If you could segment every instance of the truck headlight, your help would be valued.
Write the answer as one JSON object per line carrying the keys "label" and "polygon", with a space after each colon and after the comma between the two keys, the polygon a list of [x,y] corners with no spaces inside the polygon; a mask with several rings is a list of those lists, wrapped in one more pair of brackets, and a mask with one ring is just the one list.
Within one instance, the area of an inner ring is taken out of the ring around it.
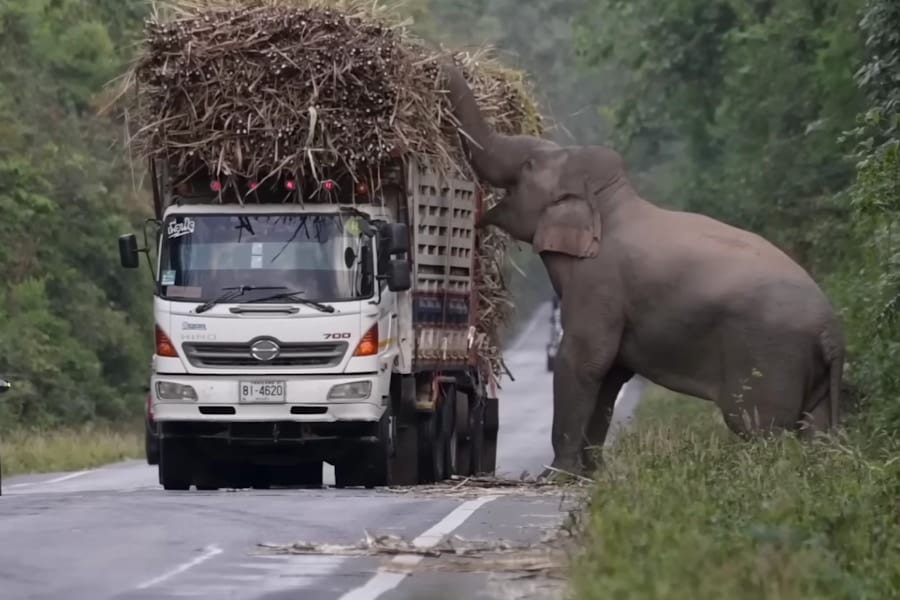
{"label": "truck headlight", "polygon": [[173,382],[159,381],[156,384],[157,397],[161,400],[171,401],[186,400],[197,400],[198,398],[196,391],[192,386]]}
{"label": "truck headlight", "polygon": [[372,381],[359,381],[350,383],[340,384],[332,387],[328,394],[328,400],[362,400],[370,397],[372,389]]}

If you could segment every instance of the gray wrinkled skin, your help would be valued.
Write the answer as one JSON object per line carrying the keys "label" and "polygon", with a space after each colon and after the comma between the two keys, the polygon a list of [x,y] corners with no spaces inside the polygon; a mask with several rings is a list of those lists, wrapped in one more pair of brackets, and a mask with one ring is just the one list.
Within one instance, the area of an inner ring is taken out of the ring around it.
{"label": "gray wrinkled skin", "polygon": [[821,431],[836,426],[844,352],[842,327],[827,298],[806,271],[764,238],[698,214],[662,209],[639,196],[630,183],[621,157],[613,150],[597,146],[565,147],[530,136],[502,136],[489,129],[462,75],[452,65],[444,65],[448,88],[472,168],[486,183],[507,189],[507,197],[484,215],[478,225],[499,227],[540,254],[561,304],[564,333],[554,370],[553,467],[583,475],[596,467],[586,447],[601,447],[606,437],[615,400],[621,387],[636,373],[668,389],[717,403],[729,428],[741,436],[782,430]]}

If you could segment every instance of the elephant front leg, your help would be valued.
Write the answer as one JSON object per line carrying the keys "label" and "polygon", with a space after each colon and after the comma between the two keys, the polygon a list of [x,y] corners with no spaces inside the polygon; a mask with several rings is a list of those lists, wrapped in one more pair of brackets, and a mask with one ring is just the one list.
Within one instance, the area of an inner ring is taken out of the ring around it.
{"label": "elephant front leg", "polygon": [[[564,334],[557,357],[554,373],[553,423],[551,436],[554,453],[552,468],[578,475],[586,475],[586,466],[583,460],[585,447],[590,437],[588,431],[609,371],[615,355],[615,348],[596,350],[589,352],[580,351],[576,342]],[[611,396],[613,404],[618,390]],[[603,429],[609,428],[607,421]],[[609,391],[613,387],[611,380]],[[608,390],[604,396],[610,395]]]}
{"label": "elephant front leg", "polygon": [[595,408],[588,424],[586,434],[586,443],[582,450],[582,462],[587,472],[592,473],[598,468],[598,463],[602,458],[602,452],[608,433],[614,411],[616,400],[624,385],[633,377],[634,373],[626,368],[614,367],[608,372],[602,383]]}

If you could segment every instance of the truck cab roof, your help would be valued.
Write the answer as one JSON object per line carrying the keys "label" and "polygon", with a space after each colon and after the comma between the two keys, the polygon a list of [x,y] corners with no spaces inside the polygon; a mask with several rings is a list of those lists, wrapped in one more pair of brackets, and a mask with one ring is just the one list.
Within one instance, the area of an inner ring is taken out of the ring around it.
{"label": "truck cab roof", "polygon": [[182,203],[169,205],[165,211],[165,216],[184,214],[226,214],[230,215],[241,214],[253,215],[266,214],[334,214],[354,209],[366,214],[374,219],[394,220],[388,208],[372,204],[358,204],[354,206],[348,205],[323,203],[319,204],[307,203],[303,205],[287,203],[271,204],[263,204],[247,203],[243,205],[237,204],[230,204]]}

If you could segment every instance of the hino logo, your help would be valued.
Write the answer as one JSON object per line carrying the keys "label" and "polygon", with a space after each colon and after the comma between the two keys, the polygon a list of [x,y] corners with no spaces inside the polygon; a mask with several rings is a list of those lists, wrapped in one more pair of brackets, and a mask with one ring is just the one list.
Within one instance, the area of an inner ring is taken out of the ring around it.
{"label": "hino logo", "polygon": [[268,339],[262,339],[255,342],[251,345],[250,352],[252,357],[259,361],[266,362],[273,360],[280,354],[280,348],[278,344],[272,340]]}

